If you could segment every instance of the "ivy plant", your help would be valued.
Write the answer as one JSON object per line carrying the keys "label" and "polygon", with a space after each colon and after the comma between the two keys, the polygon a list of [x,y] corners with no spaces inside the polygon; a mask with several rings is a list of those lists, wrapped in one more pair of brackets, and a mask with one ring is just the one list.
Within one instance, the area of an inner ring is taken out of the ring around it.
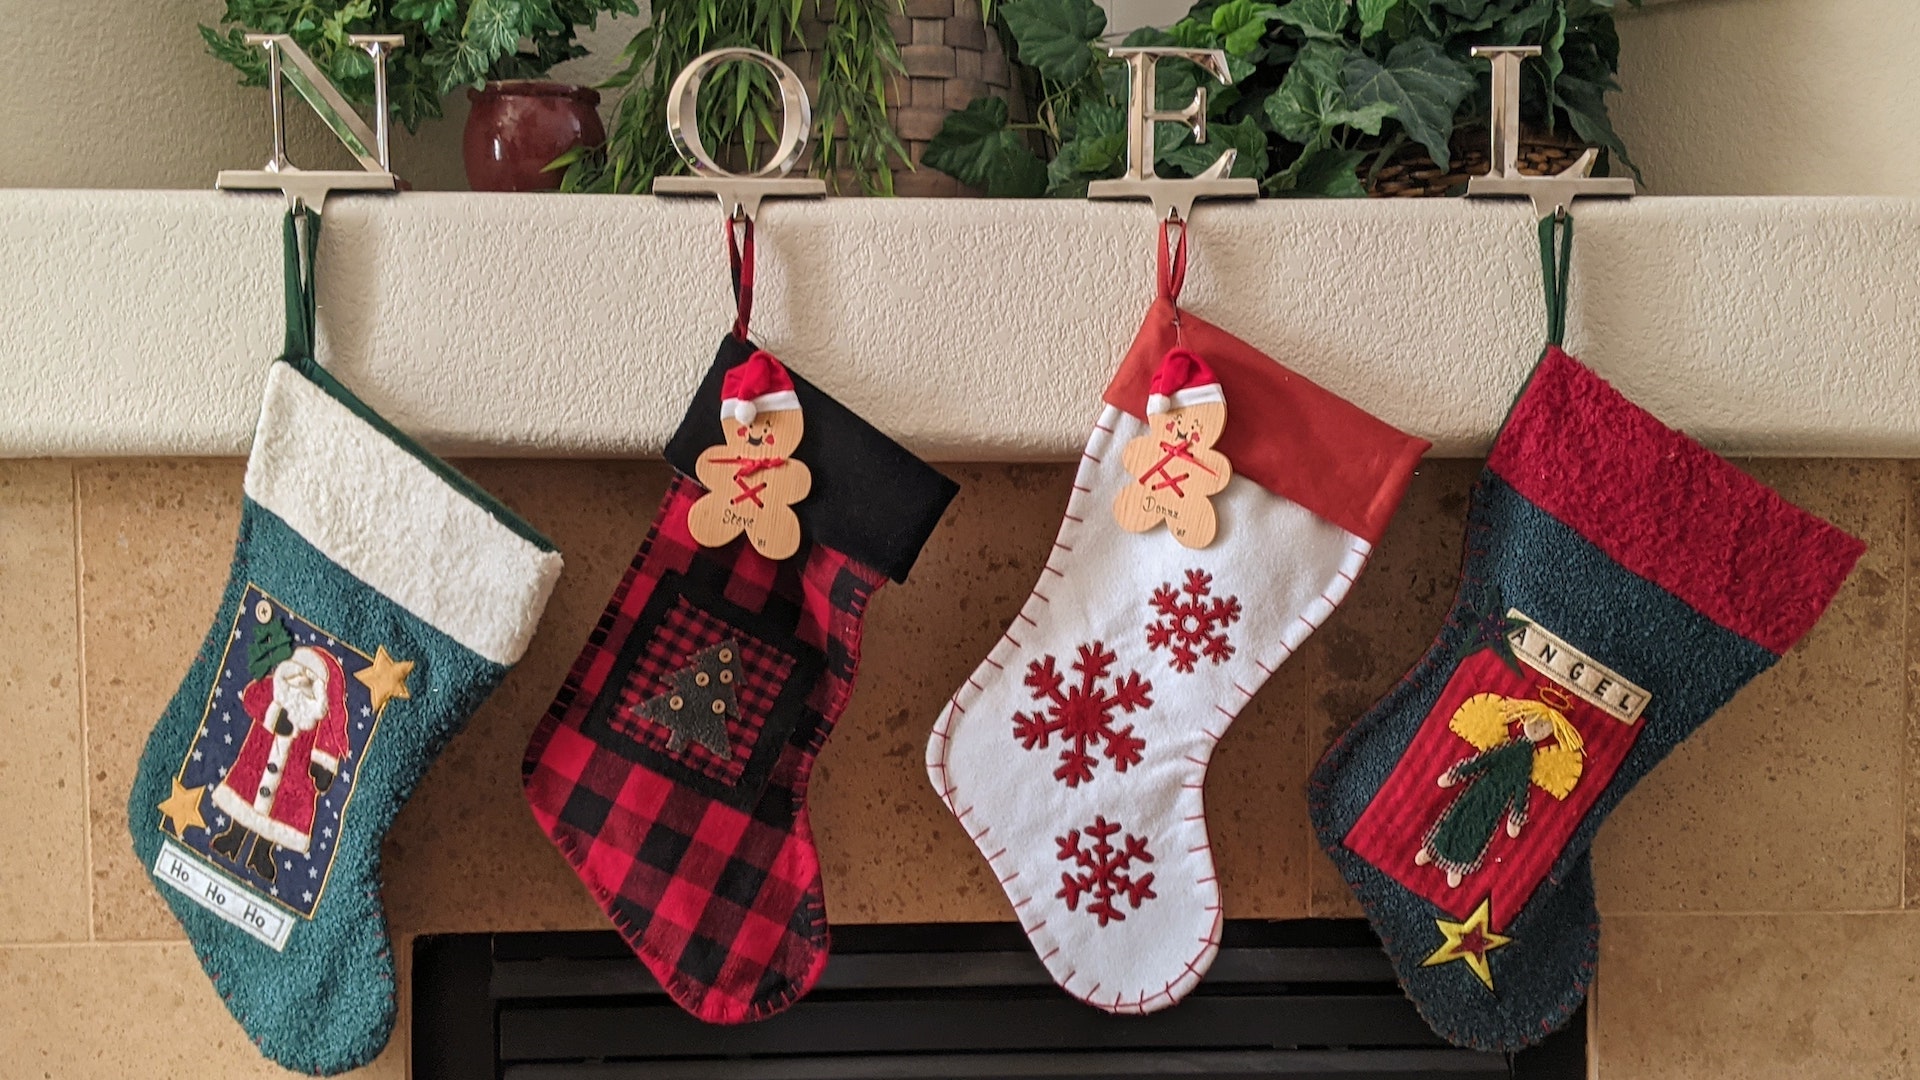
{"label": "ivy plant", "polygon": [[[801,21],[809,0],[653,0],[650,25],[635,36],[622,54],[623,68],[600,87],[623,90],[605,148],[571,150],[550,166],[564,169],[563,190],[595,192],[647,192],[656,176],[682,173],[686,167],[670,143],[665,124],[666,99],[673,80],[688,63],[709,50],[744,45],[779,57],[802,46]],[[888,83],[904,71],[887,15],[901,11],[898,0],[811,0],[813,14],[826,23],[825,41],[815,56],[813,170],[835,185],[843,173],[852,176],[868,194],[892,194],[892,169],[909,157],[887,117]],[[749,169],[758,168],[778,141],[782,119],[773,80],[759,65],[733,62],[713,71],[702,84],[701,141],[719,158],[729,154]]]}
{"label": "ivy plant", "polygon": [[[1266,195],[1358,196],[1366,193],[1360,174],[1377,169],[1411,142],[1444,169],[1457,131],[1485,127],[1489,108],[1485,63],[1469,56],[1474,45],[1539,45],[1543,55],[1525,68],[1522,119],[1535,128],[1570,132],[1632,165],[1607,113],[1606,94],[1616,88],[1619,46],[1613,22],[1614,0],[1203,0],[1171,27],[1136,30],[1119,43],[1221,49],[1235,81],[1225,86],[1191,63],[1163,60],[1158,67],[1158,107],[1182,109],[1203,84],[1207,89],[1208,142],[1201,146],[1181,124],[1156,124],[1154,163],[1160,175],[1186,178],[1213,164],[1223,146],[1238,150],[1232,175],[1258,178]],[[1125,167],[1126,67],[1107,55],[1106,16],[1093,0],[1002,0],[996,13],[1039,100],[1033,124],[1012,123],[1004,102],[982,97],[951,116],[924,156],[927,164],[997,197],[1083,196],[1089,181],[1118,175]]]}
{"label": "ivy plant", "polygon": [[463,86],[479,86],[490,80],[540,78],[560,62],[586,55],[587,50],[575,40],[578,27],[592,27],[600,14],[639,14],[635,0],[380,0],[228,0],[219,27],[199,26],[210,53],[241,71],[243,86],[266,86],[268,70],[263,49],[245,44],[246,33],[289,34],[351,101],[366,107],[374,101],[372,58],[347,40],[353,34],[394,34],[406,39],[388,58],[389,97],[394,116],[411,132],[424,120],[442,116],[441,97]]}

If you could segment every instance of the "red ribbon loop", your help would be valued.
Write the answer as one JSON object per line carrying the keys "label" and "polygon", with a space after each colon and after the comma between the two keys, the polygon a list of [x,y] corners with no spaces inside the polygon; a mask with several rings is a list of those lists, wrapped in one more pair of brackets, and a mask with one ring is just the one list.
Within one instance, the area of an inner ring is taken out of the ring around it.
{"label": "red ribbon loop", "polygon": [[1178,223],[1179,234],[1177,246],[1169,243],[1169,229],[1174,224],[1163,220],[1159,227],[1159,242],[1157,246],[1157,279],[1160,297],[1177,305],[1187,269],[1187,228],[1184,222]]}
{"label": "red ribbon loop", "polygon": [[[748,330],[753,301],[754,255],[754,226],[750,216],[737,219],[727,219],[725,226],[733,291],[736,298],[736,319],[733,330],[735,338],[743,342],[748,341]],[[740,235],[736,237],[735,224],[741,225]]]}

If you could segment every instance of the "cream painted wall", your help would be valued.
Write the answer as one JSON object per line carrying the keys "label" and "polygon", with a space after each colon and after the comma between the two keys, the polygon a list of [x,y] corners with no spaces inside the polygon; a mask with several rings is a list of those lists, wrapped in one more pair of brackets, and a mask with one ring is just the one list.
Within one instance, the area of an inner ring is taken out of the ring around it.
{"label": "cream painted wall", "polygon": [[[1614,98],[1618,125],[1643,166],[1651,191],[1663,194],[1920,194],[1920,0],[1671,0],[1622,15],[1624,93]],[[205,188],[216,171],[264,159],[267,134],[261,92],[239,88],[228,70],[205,55],[193,26],[219,16],[221,0],[151,0],[137,10],[105,0],[0,0],[0,187]],[[458,139],[466,102],[457,96],[447,103],[449,116],[395,142],[396,168],[420,189],[462,189]],[[603,23],[587,40],[598,55],[561,69],[559,76],[584,83],[599,78],[639,21]],[[1104,0],[1116,30],[1180,17],[1186,0]],[[327,159],[330,143],[302,110],[294,110],[295,159],[314,165]]]}
{"label": "cream painted wall", "polygon": [[1920,195],[1920,3],[1915,0],[1681,0],[1627,13],[1621,20],[1623,91],[1615,108],[1618,127],[1642,167],[1651,191],[1670,194]]}

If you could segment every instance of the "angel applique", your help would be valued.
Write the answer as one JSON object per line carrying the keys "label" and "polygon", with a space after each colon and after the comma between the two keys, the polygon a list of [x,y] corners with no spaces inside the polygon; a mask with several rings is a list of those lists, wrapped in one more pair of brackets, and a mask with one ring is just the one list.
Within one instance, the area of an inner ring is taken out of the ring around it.
{"label": "angel applique", "polygon": [[1430,828],[1414,858],[1417,865],[1435,865],[1446,873],[1449,887],[1458,887],[1465,876],[1479,869],[1502,819],[1508,836],[1517,840],[1529,818],[1532,788],[1538,787],[1556,800],[1565,800],[1581,778],[1585,758],[1582,736],[1564,713],[1572,701],[1556,686],[1541,686],[1536,701],[1483,692],[1468,699],[1454,712],[1448,727],[1475,750],[1439,775],[1440,788],[1462,788]]}

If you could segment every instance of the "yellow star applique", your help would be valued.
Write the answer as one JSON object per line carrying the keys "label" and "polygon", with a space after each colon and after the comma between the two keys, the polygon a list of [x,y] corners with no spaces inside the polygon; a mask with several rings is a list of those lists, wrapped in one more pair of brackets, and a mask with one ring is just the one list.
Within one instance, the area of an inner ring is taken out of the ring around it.
{"label": "yellow star applique", "polygon": [[1442,945],[1423,961],[1421,966],[1427,967],[1463,960],[1470,969],[1490,991],[1494,988],[1488,957],[1489,953],[1511,942],[1510,938],[1493,932],[1490,928],[1490,897],[1483,900],[1467,919],[1460,923],[1438,918],[1436,925],[1444,937]]}
{"label": "yellow star applique", "polygon": [[369,666],[354,673],[354,677],[369,688],[371,695],[371,707],[378,713],[391,698],[397,697],[410,700],[411,696],[406,685],[406,679],[415,666],[414,661],[396,661],[382,645],[377,648],[376,655]]}
{"label": "yellow star applique", "polygon": [[198,828],[205,832],[205,822],[200,812],[200,805],[204,787],[187,788],[176,777],[172,782],[172,790],[170,796],[158,804],[158,808],[172,827],[170,831],[177,837],[183,838],[187,828]]}

